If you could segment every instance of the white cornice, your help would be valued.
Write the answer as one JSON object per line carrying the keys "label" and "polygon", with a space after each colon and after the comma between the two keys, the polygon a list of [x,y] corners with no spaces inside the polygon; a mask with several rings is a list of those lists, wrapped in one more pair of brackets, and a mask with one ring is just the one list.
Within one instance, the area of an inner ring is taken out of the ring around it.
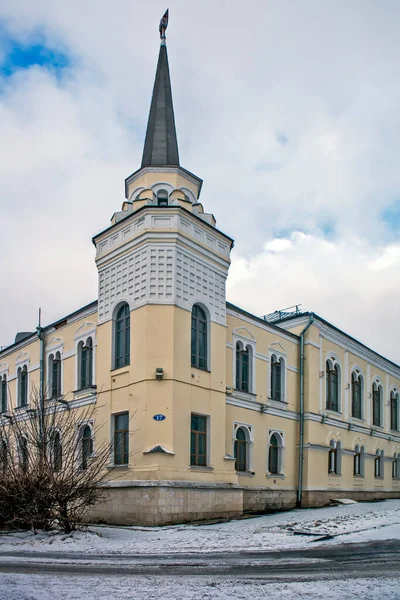
{"label": "white cornice", "polygon": [[[315,319],[313,323],[320,331],[320,333],[325,339],[334,343],[344,349],[361,358],[372,365],[386,372],[400,380],[400,366],[394,364],[390,361],[379,355],[373,350],[366,347],[361,343],[347,335],[345,332],[341,332],[318,319],[314,314]],[[294,327],[309,323],[309,317],[302,316],[288,321],[277,324],[277,326],[289,330]]]}

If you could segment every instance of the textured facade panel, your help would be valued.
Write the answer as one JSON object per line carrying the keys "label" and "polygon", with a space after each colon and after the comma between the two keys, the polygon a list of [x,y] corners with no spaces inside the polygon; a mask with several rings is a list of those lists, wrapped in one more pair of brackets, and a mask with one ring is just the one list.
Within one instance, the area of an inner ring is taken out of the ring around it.
{"label": "textured facade panel", "polygon": [[227,273],[208,262],[189,250],[180,248],[176,243],[164,244],[150,242],[139,249],[134,249],[128,254],[99,271],[99,323],[104,322],[112,318],[113,309],[120,300],[128,301],[132,309],[147,303],[156,303],[175,304],[189,311],[195,302],[202,302],[208,308],[212,321],[225,325],[226,321],[226,309],[225,286]]}

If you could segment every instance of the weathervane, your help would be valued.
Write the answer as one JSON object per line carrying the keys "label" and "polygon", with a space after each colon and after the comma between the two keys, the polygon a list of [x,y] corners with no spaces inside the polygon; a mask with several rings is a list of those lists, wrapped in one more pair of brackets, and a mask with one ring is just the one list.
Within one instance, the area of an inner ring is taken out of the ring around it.
{"label": "weathervane", "polygon": [[159,30],[162,43],[166,43],[165,42],[166,34],[165,36],[166,29],[168,25],[169,14],[169,10],[168,8],[160,21]]}

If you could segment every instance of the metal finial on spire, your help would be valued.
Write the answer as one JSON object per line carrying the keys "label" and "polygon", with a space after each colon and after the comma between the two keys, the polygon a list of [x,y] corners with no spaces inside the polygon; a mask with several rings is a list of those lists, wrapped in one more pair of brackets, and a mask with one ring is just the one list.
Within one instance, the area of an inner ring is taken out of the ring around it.
{"label": "metal finial on spire", "polygon": [[179,166],[179,156],[174,114],[173,106],[171,85],[166,44],[165,41],[165,30],[168,24],[168,9],[160,22],[160,31],[161,43],[153,91],[142,159],[142,167],[150,166],[154,167],[159,166]]}
{"label": "metal finial on spire", "polygon": [[168,25],[169,15],[169,10],[168,8],[160,21],[159,29],[161,41],[165,43],[165,39],[166,37],[165,33]]}

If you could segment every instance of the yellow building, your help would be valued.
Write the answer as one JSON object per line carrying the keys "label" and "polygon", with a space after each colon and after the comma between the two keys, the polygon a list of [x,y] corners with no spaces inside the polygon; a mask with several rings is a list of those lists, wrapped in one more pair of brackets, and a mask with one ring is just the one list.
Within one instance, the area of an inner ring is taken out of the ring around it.
{"label": "yellow building", "polygon": [[364,499],[400,497],[399,366],[381,356],[315,314],[292,309],[259,318],[226,301],[226,286],[233,240],[217,228],[213,215],[206,213],[199,199],[203,180],[180,166],[165,36],[163,31],[141,167],[125,180],[126,202],[112,217],[110,226],[93,237],[98,273],[98,300],[37,332],[18,334],[14,344],[0,352],[1,425],[5,425],[10,408],[29,409],[30,391],[34,385],[50,398],[62,397],[73,410],[95,403],[94,422],[80,423],[76,434],[87,440],[99,423],[104,426],[90,444],[82,443],[80,452],[93,452],[103,441],[115,443],[110,458],[108,497],[94,509],[92,518],[116,523],[153,525],[293,507],[322,505],[337,497]]}

